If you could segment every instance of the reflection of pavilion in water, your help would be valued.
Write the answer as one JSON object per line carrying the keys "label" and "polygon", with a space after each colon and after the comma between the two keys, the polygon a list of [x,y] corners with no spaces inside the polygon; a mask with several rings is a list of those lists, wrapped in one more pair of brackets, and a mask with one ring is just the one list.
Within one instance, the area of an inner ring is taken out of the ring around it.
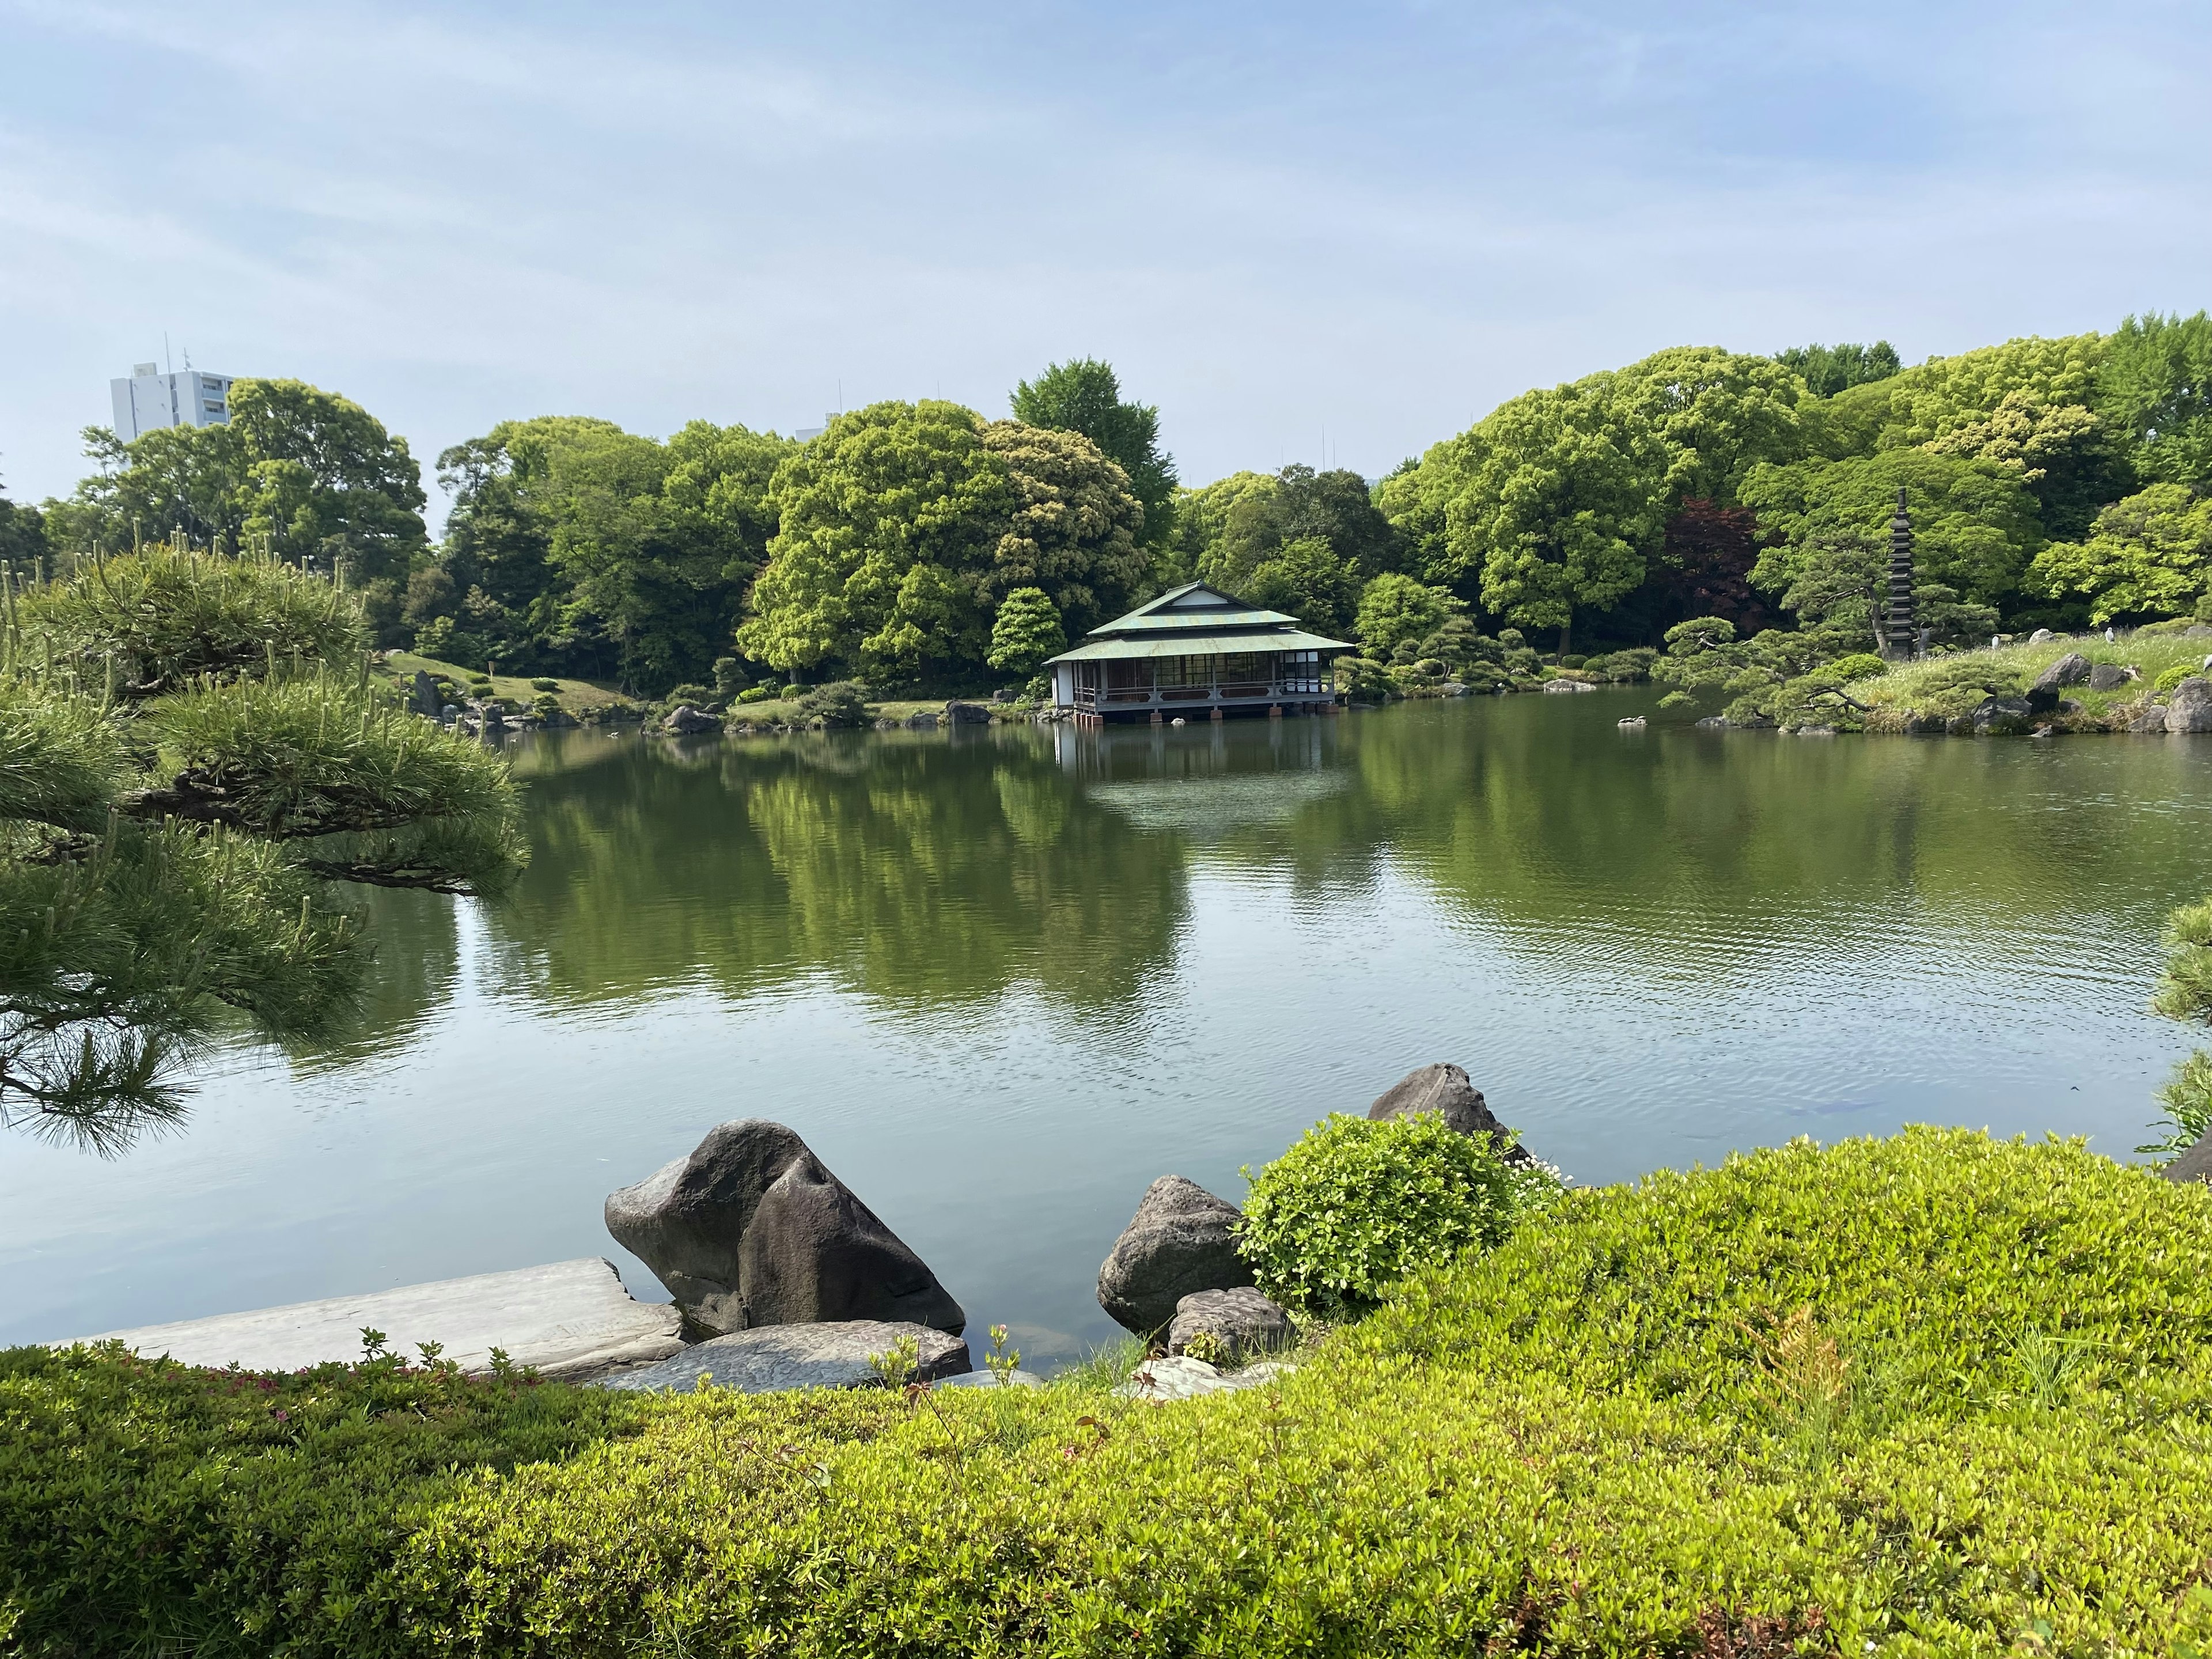
{"label": "reflection of pavilion in water", "polygon": [[1063,723],[1052,728],[1057,760],[1063,771],[1080,780],[1086,801],[1107,807],[1139,829],[1184,832],[1201,840],[1241,829],[1287,823],[1306,806],[1348,788],[1352,777],[1340,741],[1340,722],[1320,717],[1193,727],[1090,730]]}
{"label": "reflection of pavilion in water", "polygon": [[1085,643],[1052,659],[1055,704],[1085,726],[1144,716],[1151,725],[1203,712],[1217,722],[1231,713],[1333,712],[1337,706],[1331,662],[1352,646],[1301,630],[1290,615],[1251,605],[1199,581],[1170,591],[1123,616],[1092,629]]}

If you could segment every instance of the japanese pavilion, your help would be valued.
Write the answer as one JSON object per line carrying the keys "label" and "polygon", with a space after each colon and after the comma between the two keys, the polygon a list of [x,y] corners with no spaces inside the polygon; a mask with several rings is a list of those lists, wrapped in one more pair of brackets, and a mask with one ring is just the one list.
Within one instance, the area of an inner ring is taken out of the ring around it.
{"label": "japanese pavilion", "polygon": [[1056,705],[1085,725],[1103,725],[1108,719],[1148,717],[1152,722],[1204,711],[1215,720],[1230,712],[1308,712],[1337,706],[1330,663],[1355,647],[1302,630],[1294,617],[1249,605],[1200,581],[1174,588],[1125,615],[1091,630],[1085,643],[1051,659]]}

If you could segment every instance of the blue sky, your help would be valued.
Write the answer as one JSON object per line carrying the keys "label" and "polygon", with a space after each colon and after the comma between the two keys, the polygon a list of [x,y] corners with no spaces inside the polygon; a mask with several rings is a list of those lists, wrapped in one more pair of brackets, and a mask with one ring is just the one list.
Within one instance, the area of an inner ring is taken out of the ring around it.
{"label": "blue sky", "polygon": [[1891,338],[1909,361],[2021,334],[2109,328],[2128,312],[2212,305],[2212,4],[1339,6],[264,6],[0,3],[1,478],[17,500],[65,491],[82,470],[76,431],[107,417],[106,380],[162,349],[220,372],[298,376],[352,396],[408,438],[421,460],[507,416],[587,412],[660,434],[696,416],[789,431],[842,404],[939,394],[1002,415],[1011,384],[1056,357],[1104,356],[1161,418],[1187,483],[1297,459],[1380,472],[1516,392],[1691,341],[1761,351],[1808,340]]}

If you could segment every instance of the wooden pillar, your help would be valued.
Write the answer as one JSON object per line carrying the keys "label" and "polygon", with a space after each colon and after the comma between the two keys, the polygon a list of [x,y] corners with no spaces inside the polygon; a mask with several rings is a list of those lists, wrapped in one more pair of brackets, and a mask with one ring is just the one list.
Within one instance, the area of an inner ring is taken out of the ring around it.
{"label": "wooden pillar", "polygon": [[1267,712],[1270,719],[1281,719],[1283,712],[1280,703],[1270,704]]}
{"label": "wooden pillar", "polygon": [[1157,708],[1150,712],[1149,720],[1150,724],[1156,726],[1164,724],[1164,716],[1162,711]]}
{"label": "wooden pillar", "polygon": [[1216,723],[1224,720],[1224,712],[1221,707],[1217,703],[1212,708],[1210,712],[1210,719]]}

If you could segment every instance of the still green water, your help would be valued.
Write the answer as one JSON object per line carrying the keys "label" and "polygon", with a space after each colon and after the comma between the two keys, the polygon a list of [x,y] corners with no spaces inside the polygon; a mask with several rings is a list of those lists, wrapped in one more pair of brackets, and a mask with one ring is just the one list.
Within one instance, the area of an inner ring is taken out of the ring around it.
{"label": "still green water", "polygon": [[632,735],[545,734],[514,748],[529,795],[534,860],[517,896],[496,907],[377,895],[380,972],[358,1036],[333,1052],[287,1056],[242,1047],[209,1066],[189,1129],[109,1164],[14,1137],[0,1145],[0,1341],[43,1339],[602,1253],[646,1296],[664,1294],[603,1232],[599,1201],[737,1115],[783,1120],[931,1263],[978,1327],[1004,1321],[1030,1359],[1050,1366],[1108,1334],[1092,1293],[1097,1266],[1150,1180],[1180,1171],[1225,1194],[1324,1112],[1354,1110],[1416,1064],[1457,1060],[1539,1154],[1594,1183],[1791,1138],[1881,1133],[1912,1120],[2081,1135],[2119,1157],[2146,1139],[2152,1095],[2190,1035],[2145,1012],[2165,911],[2212,888],[2212,741],[2081,738],[2054,742],[1801,738],[1614,724],[1654,699],[1629,692],[1413,705],[1333,717],[1092,732],[1024,727],[672,744]]}

